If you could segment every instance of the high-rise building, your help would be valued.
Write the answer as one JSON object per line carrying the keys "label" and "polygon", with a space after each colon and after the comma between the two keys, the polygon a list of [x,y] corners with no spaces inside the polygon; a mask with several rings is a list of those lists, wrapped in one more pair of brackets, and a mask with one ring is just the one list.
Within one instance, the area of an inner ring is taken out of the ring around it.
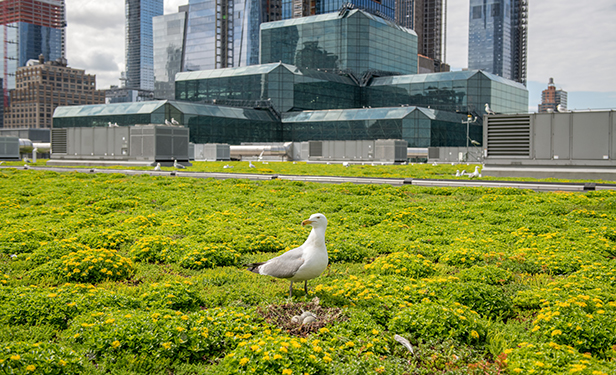
{"label": "high-rise building", "polygon": [[432,72],[439,72],[443,70],[441,66],[445,59],[446,51],[445,46],[446,24],[446,0],[396,0],[396,4],[395,21],[400,25],[414,30],[418,37],[418,53],[430,59],[434,60],[434,68]]}
{"label": "high-rise building", "polygon": [[394,21],[395,17],[396,0],[381,0],[377,1],[371,0],[287,0],[281,0],[282,12],[282,19],[299,18],[307,16],[325,14],[339,11],[343,7],[350,7],[364,10],[368,12],[379,16],[385,19]]}
{"label": "high-rise building", "polygon": [[124,86],[131,89],[154,90],[153,28],[152,23],[153,17],[162,15],[164,10],[163,0],[126,0],[126,29],[125,44],[126,66],[125,81]]}
{"label": "high-rise building", "polygon": [[171,100],[175,98],[175,74],[182,71],[182,67],[186,26],[186,20],[189,6],[182,6],[177,13],[154,17],[153,22],[154,52],[154,75],[155,79],[154,90],[154,97],[157,99],[167,99]]}
{"label": "high-rise building", "polygon": [[538,108],[538,112],[542,113],[545,112],[557,112],[558,109],[563,110],[567,110],[567,92],[561,89],[556,89],[553,78],[550,78],[547,89],[542,91],[542,101]]}
{"label": "high-rise building", "polygon": [[105,103],[105,91],[96,90],[96,75],[86,74],[84,70],[67,67],[66,60],[61,58],[56,61],[45,62],[42,54],[39,60],[30,60],[25,67],[18,68],[15,75],[16,88],[11,91],[10,104],[6,109],[4,115],[4,128],[51,128],[53,112],[59,106],[95,104]]}
{"label": "high-rise building", "polygon": [[4,85],[4,106],[8,105],[8,90],[15,89],[15,73],[18,68],[26,65],[28,60],[35,59],[41,54],[48,60],[55,60],[59,58],[65,58],[65,30],[66,24],[64,0],[0,0],[0,40],[2,44],[0,48],[0,63]]}
{"label": "high-rise building", "polygon": [[470,0],[469,31],[468,68],[486,71],[511,80],[526,84],[527,25],[528,13],[528,0],[489,0]]}

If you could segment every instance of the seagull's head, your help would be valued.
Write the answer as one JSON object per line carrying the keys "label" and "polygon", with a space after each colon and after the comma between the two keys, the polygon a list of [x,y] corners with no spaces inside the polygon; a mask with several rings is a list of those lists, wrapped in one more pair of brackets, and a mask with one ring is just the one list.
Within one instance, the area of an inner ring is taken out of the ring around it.
{"label": "seagull's head", "polygon": [[310,225],[314,228],[326,228],[327,225],[327,221],[326,217],[322,214],[318,213],[311,215],[309,219],[302,221],[302,226],[309,225]]}

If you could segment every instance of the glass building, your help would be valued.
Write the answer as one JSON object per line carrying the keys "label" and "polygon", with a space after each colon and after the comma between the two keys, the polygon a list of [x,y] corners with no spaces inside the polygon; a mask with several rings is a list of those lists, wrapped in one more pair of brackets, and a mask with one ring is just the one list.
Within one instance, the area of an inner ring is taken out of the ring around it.
{"label": "glass building", "polygon": [[308,16],[337,12],[344,6],[361,9],[386,19],[391,20],[395,20],[395,13],[396,5],[395,0],[383,0],[379,1],[367,0],[353,0],[349,1],[341,0],[282,0],[281,4],[282,8],[282,18],[283,20]]}
{"label": "glass building", "polygon": [[359,77],[370,71],[390,72],[400,74],[417,74],[417,36],[414,31],[407,29],[358,9],[345,12],[327,14],[266,23],[261,26],[261,64],[281,62],[302,68],[317,69],[332,71],[349,71]]}
{"label": "glass building", "polygon": [[489,73],[477,70],[426,74],[382,77],[373,78],[371,82],[365,89],[364,95],[367,105],[374,107],[384,107],[404,105],[412,105],[452,112],[471,114],[482,117],[485,113],[485,103],[488,103],[491,109],[499,113],[526,113],[528,109],[528,91],[524,85]]}
{"label": "glass building", "polygon": [[126,0],[126,35],[125,39],[126,71],[126,81],[125,86],[128,88],[148,90],[154,90],[154,70],[153,31],[152,18],[163,14],[163,0]]}
{"label": "glass building", "polygon": [[294,66],[282,63],[274,63],[245,67],[209,70],[203,71],[179,73],[176,78],[176,99],[182,101],[205,102],[216,102],[220,104],[245,101],[269,101],[278,112],[305,110],[352,108],[358,105],[360,98],[360,88],[350,77],[315,70],[301,69]]}
{"label": "glass building", "polygon": [[[323,140],[366,140],[389,139],[406,139],[409,147],[465,146],[466,142],[466,124],[461,122],[467,117],[459,114],[418,107],[399,107],[395,108],[371,108],[319,111],[309,111],[285,113],[282,118],[284,139],[296,141]],[[468,135],[473,139],[482,139],[482,126],[477,124],[471,124]]]}
{"label": "glass building", "polygon": [[197,143],[222,143],[239,144],[243,142],[280,142],[282,138],[281,122],[270,112],[259,110],[167,101],[148,101],[148,102],[59,107],[55,110],[53,128],[86,127],[107,127],[109,122],[124,126],[139,124],[164,124],[166,120],[174,119],[190,129],[190,142]]}
{"label": "glass building", "polygon": [[173,100],[175,97],[175,77],[176,73],[181,72],[184,47],[184,39],[187,13],[181,8],[178,13],[154,17],[152,22],[153,24],[153,30],[154,48],[153,52],[154,62],[154,98],[161,99]]}
{"label": "glass building", "polygon": [[488,3],[484,0],[470,0],[469,28],[468,69],[482,70],[516,82],[526,83],[526,25],[528,17],[527,0],[492,0]]}
{"label": "glass building", "polygon": [[[317,140],[358,140],[403,139],[412,147],[466,146],[466,114],[482,115],[485,103],[500,113],[526,112],[528,108],[528,92],[524,86],[489,73],[478,71],[398,75],[405,72],[417,73],[416,37],[413,32],[360,10],[350,10],[340,13],[274,22],[262,25],[261,54],[272,61],[260,65],[236,67],[177,73],[175,101],[166,101],[58,108],[54,115],[54,127],[87,126],[105,126],[109,122],[127,125],[150,123],[161,124],[172,118],[189,127],[191,142],[199,143],[283,142]],[[470,125],[470,138],[482,140],[482,122]],[[288,61],[296,62],[302,65],[291,65]]]}
{"label": "glass building", "polygon": [[5,72],[4,64],[7,63],[5,89],[9,90],[15,89],[15,73],[17,68],[26,66],[27,61],[33,59],[38,60],[41,53],[46,61],[61,59],[65,58],[65,35],[66,21],[64,0],[2,0],[0,4],[0,24],[4,31],[0,31],[0,43],[5,48],[0,48],[0,71]]}

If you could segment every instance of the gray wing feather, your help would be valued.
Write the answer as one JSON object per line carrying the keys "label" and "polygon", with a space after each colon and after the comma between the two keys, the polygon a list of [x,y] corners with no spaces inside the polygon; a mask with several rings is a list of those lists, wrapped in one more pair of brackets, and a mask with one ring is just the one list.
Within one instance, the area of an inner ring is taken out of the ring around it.
{"label": "gray wing feather", "polygon": [[267,275],[279,278],[291,278],[296,274],[298,269],[304,264],[303,253],[303,249],[299,248],[296,248],[285,253],[266,262],[259,267],[260,274]]}

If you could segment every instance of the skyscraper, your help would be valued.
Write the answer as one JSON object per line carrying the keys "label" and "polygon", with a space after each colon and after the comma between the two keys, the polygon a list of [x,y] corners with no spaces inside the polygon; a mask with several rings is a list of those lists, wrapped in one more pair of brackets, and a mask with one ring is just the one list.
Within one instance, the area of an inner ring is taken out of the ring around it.
{"label": "skyscraper", "polygon": [[135,89],[154,90],[153,32],[152,21],[152,17],[163,15],[163,0],[126,0],[126,30],[125,45],[126,67],[125,87]]}
{"label": "skyscraper", "polygon": [[538,112],[542,113],[545,112],[556,112],[559,107],[562,111],[567,109],[567,92],[561,89],[556,89],[553,78],[549,78],[548,89],[542,91],[542,103],[538,107]]}
{"label": "skyscraper", "polygon": [[18,67],[25,66],[29,59],[37,59],[42,54],[47,61],[65,58],[65,29],[66,25],[64,0],[0,0],[0,38],[1,43],[0,50],[0,60],[4,83],[4,106],[8,105],[8,90],[15,88],[15,73]]}
{"label": "skyscraper", "polygon": [[154,74],[155,82],[154,97],[157,99],[164,99],[173,100],[175,97],[175,74],[182,71],[182,64],[183,60],[186,23],[189,6],[181,6],[177,13],[154,17],[153,22],[154,54]]}
{"label": "skyscraper", "polygon": [[470,0],[469,31],[468,68],[483,70],[520,83],[526,84],[526,68],[527,32],[526,25],[528,17],[528,0],[490,0],[489,4],[487,0]]}
{"label": "skyscraper", "polygon": [[251,65],[257,64],[259,60],[259,27],[261,23],[280,19],[280,0],[189,0],[189,7],[187,19],[183,71],[190,71]]}

